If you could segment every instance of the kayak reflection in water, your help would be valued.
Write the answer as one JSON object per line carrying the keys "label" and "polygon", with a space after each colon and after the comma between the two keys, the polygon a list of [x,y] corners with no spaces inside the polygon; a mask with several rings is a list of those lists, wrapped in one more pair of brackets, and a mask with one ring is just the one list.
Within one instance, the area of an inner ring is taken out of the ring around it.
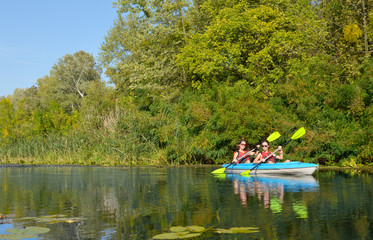
{"label": "kayak reflection in water", "polygon": [[[284,197],[286,192],[313,192],[318,191],[319,187],[317,180],[312,176],[304,176],[272,175],[256,177],[247,177],[234,174],[227,174],[226,179],[232,182],[234,192],[240,199],[242,205],[247,206],[251,199],[255,197],[261,202],[263,202],[263,208],[270,208],[273,213],[278,213],[282,211],[282,204],[285,202]],[[302,218],[306,217],[305,210],[306,208],[303,203],[298,201],[293,203],[295,212]]]}
{"label": "kayak reflection in water", "polygon": [[235,194],[239,196],[242,205],[246,206],[247,204],[248,195],[251,196],[257,196],[258,200],[263,201],[264,207],[265,208],[269,208],[271,205],[271,198],[275,197],[280,200],[281,205],[283,203],[284,189],[285,188],[281,185],[275,185],[270,188],[264,183],[257,181],[247,182],[247,184],[244,182],[237,180],[233,180],[234,192]]}
{"label": "kayak reflection in water", "polygon": [[[262,144],[263,151],[257,155],[253,162],[254,163],[264,162],[269,163],[271,164],[276,163],[277,159],[280,160],[284,159],[283,158],[283,154],[284,154],[281,146],[278,147],[279,151],[279,155],[274,154],[269,158],[266,161],[265,159],[273,153],[269,151],[269,142],[267,141],[263,141]],[[287,160],[283,162],[290,162],[290,160]]]}

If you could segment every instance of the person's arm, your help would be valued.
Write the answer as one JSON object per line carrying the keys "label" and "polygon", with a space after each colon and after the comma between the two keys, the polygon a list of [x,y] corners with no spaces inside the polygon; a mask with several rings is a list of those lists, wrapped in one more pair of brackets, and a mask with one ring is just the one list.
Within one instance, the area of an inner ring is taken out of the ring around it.
{"label": "person's arm", "polygon": [[263,154],[259,153],[258,154],[254,160],[253,163],[258,163],[259,161],[260,160],[261,160],[262,155]]}
{"label": "person's arm", "polygon": [[283,159],[283,153],[282,146],[280,146],[278,147],[279,151],[279,155],[275,155],[275,158],[281,160]]}
{"label": "person's arm", "polygon": [[235,152],[234,153],[232,162],[234,163],[238,161],[237,160],[238,152],[237,151]]}
{"label": "person's arm", "polygon": [[259,152],[260,145],[258,145],[257,144],[256,149],[254,152],[251,152],[248,154],[252,156],[253,155],[257,156]]}

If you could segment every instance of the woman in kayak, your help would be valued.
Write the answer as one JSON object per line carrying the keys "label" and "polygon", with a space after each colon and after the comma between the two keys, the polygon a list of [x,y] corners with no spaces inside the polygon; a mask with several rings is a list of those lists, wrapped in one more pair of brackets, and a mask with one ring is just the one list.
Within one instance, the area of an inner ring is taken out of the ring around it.
{"label": "woman in kayak", "polygon": [[260,145],[257,145],[257,149],[255,153],[254,152],[250,152],[243,160],[238,161],[238,159],[245,155],[248,151],[246,149],[246,142],[245,140],[241,140],[236,146],[236,150],[237,149],[234,153],[232,162],[235,163],[250,163],[250,155],[255,155],[255,156],[260,152],[258,152]]}
{"label": "woman in kayak", "polygon": [[[284,159],[283,158],[283,153],[282,146],[280,146],[278,147],[279,151],[279,155],[274,154],[266,160],[265,159],[273,153],[269,151],[269,144],[267,141],[263,141],[262,143],[262,147],[263,151],[257,155],[253,162],[253,163],[257,163],[266,161],[266,163],[270,163],[271,164],[276,163],[277,159],[280,160]],[[290,162],[290,160],[287,160],[283,162]]]}

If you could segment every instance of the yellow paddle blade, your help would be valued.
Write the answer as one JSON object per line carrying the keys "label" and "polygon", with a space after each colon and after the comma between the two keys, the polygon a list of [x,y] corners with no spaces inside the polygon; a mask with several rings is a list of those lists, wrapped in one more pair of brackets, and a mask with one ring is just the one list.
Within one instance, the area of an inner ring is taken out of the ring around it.
{"label": "yellow paddle blade", "polygon": [[216,174],[220,174],[225,173],[226,168],[221,168],[217,169],[211,172],[211,173]]}
{"label": "yellow paddle blade", "polygon": [[251,170],[248,170],[241,173],[242,176],[250,177],[250,174]]}
{"label": "yellow paddle blade", "polygon": [[303,126],[302,128],[301,128],[295,132],[291,138],[293,140],[297,139],[303,136],[306,132]]}
{"label": "yellow paddle blade", "polygon": [[272,133],[267,139],[268,142],[271,142],[279,138],[281,135],[280,133],[276,131],[277,132]]}

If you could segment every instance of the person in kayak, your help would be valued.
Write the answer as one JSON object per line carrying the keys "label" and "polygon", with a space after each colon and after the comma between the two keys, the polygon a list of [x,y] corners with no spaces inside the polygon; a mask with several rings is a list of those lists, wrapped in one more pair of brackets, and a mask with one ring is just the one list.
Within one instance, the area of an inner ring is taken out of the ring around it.
{"label": "person in kayak", "polygon": [[[267,141],[263,141],[262,143],[262,147],[263,151],[257,155],[253,162],[254,163],[264,162],[267,157],[273,153],[269,151],[269,144]],[[277,162],[277,160],[282,160],[283,158],[283,153],[282,146],[280,146],[278,147],[279,151],[279,155],[274,154],[269,158],[266,161],[266,163],[268,163],[272,164]],[[287,160],[283,162],[290,162],[290,160]]]}
{"label": "person in kayak", "polygon": [[239,162],[238,159],[244,155],[248,152],[246,149],[246,142],[245,140],[241,140],[236,146],[236,150],[234,153],[232,162],[235,163],[250,163],[250,155],[258,155],[259,151],[259,149],[260,145],[257,145],[256,152],[250,152],[244,159]]}

